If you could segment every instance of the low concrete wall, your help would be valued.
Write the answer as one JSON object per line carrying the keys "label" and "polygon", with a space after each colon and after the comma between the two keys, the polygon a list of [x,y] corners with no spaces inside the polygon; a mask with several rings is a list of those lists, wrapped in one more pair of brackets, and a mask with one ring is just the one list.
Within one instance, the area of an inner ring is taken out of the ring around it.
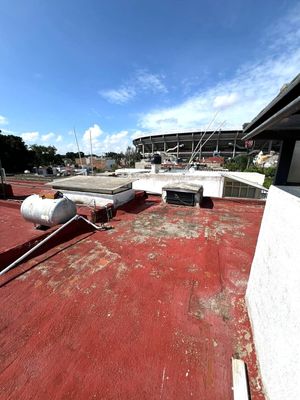
{"label": "low concrete wall", "polygon": [[91,206],[105,206],[108,204],[113,204],[115,208],[127,203],[135,197],[135,191],[132,189],[130,189],[125,191],[111,195],[112,194],[105,194],[86,192],[81,192],[62,190],[62,193],[71,200],[78,204],[83,204]]}
{"label": "low concrete wall", "polygon": [[162,194],[162,189],[165,185],[178,182],[185,183],[194,183],[202,185],[204,190],[203,196],[214,197],[223,197],[224,178],[223,174],[228,174],[232,177],[242,178],[250,182],[262,185],[265,176],[259,173],[211,171],[195,171],[165,172],[161,172],[157,174],[151,173],[146,170],[124,169],[119,169],[115,172],[119,175],[125,175],[137,180],[133,184],[133,189],[138,190],[143,190],[149,193]]}
{"label": "low concrete wall", "polygon": [[238,177],[246,180],[250,182],[256,183],[260,185],[263,185],[265,179],[265,175],[263,174],[258,173],[254,172],[244,172],[232,171],[228,171],[229,174],[233,176],[237,176]]}
{"label": "low concrete wall", "polygon": [[254,336],[254,340],[262,377],[267,397],[271,400],[300,400],[300,394],[300,259],[300,188],[286,187],[282,188],[271,186],[267,200],[247,290],[246,299]]}
{"label": "low concrete wall", "polygon": [[165,185],[177,182],[185,183],[189,183],[202,184],[204,191],[203,195],[213,197],[222,197],[223,191],[224,179],[219,172],[210,172],[210,173],[198,171],[193,173],[186,173],[185,175],[176,173],[154,174],[148,174],[144,176],[139,176],[137,181],[133,182],[133,189],[138,190],[143,190],[149,193],[162,194],[162,189]]}

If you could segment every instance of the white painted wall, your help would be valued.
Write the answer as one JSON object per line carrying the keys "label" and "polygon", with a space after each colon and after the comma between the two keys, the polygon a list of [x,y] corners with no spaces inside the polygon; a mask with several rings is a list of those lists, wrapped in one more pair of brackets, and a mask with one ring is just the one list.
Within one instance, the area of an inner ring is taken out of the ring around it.
{"label": "white painted wall", "polygon": [[232,176],[236,176],[249,181],[250,182],[256,183],[260,185],[263,185],[265,179],[265,175],[263,174],[258,173],[254,172],[244,172],[232,171],[227,172]]}
{"label": "white painted wall", "polygon": [[300,187],[277,187],[271,186],[267,200],[247,290],[246,299],[254,336],[254,340],[262,377],[267,397],[271,400],[300,400],[300,394]]}
{"label": "white painted wall", "polygon": [[138,190],[143,190],[149,193],[162,194],[162,187],[168,184],[176,182],[196,183],[202,185],[204,189],[203,196],[218,197],[222,197],[224,181],[224,179],[219,172],[209,172],[195,171],[197,172],[184,174],[178,173],[169,173],[149,174],[137,177],[140,178],[133,183],[133,189]]}
{"label": "white painted wall", "polygon": [[[152,174],[150,173],[141,175],[137,174],[133,175],[138,180],[133,183],[133,188],[137,190],[144,190],[150,193],[162,194],[162,187],[173,182],[179,182],[194,183],[202,185],[204,190],[203,196],[216,197],[222,197],[223,195],[224,179],[222,171],[196,171],[192,172],[170,173],[171,172],[164,173]],[[230,176],[234,177],[235,176],[245,179],[250,182],[256,183],[262,185],[264,181],[264,175],[259,173],[235,172],[230,172]]]}
{"label": "white painted wall", "polygon": [[64,195],[71,200],[77,204],[83,204],[91,206],[95,205],[100,207],[105,206],[108,204],[113,204],[115,208],[127,203],[135,197],[135,192],[132,188],[128,190],[114,194],[103,194],[87,192],[80,192],[64,190],[61,190]]}

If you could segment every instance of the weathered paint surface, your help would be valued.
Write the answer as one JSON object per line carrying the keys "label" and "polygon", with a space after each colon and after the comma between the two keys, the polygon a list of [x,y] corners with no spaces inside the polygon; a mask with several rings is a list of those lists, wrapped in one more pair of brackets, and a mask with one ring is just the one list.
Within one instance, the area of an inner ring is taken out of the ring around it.
{"label": "weathered paint surface", "polygon": [[14,399],[182,399],[232,400],[231,357],[242,358],[248,364],[252,400],[264,399],[261,390],[251,332],[244,302],[244,296],[262,213],[263,206],[253,203],[216,200],[213,209],[205,209],[163,205],[158,198],[152,197],[142,204],[134,203],[119,210],[112,223],[114,230],[104,232],[85,232],[57,245],[14,269],[1,279],[1,354],[0,397]]}

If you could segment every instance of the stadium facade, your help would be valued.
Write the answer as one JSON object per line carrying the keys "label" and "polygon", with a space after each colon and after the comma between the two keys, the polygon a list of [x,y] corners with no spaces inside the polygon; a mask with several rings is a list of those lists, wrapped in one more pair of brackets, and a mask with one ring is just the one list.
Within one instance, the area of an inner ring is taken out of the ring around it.
{"label": "stadium facade", "polygon": [[243,141],[244,134],[242,130],[231,130],[209,131],[204,132],[200,130],[199,131],[179,132],[153,134],[146,136],[141,136],[133,140],[134,145],[143,157],[158,151],[168,153],[184,160],[189,159],[192,153],[197,150],[197,158],[207,157],[212,156],[217,154],[226,158],[234,157],[240,154],[246,154],[252,151],[256,153],[261,150],[264,152],[279,151],[281,142],[268,140],[250,141]]}

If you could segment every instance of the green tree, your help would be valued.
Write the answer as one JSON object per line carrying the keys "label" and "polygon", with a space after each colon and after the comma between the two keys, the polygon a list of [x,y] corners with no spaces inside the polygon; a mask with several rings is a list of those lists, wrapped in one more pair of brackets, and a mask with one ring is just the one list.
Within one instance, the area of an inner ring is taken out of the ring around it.
{"label": "green tree", "polygon": [[85,156],[84,152],[79,152],[81,153],[75,152],[68,152],[65,154],[65,158],[67,158],[73,161],[75,161],[76,158],[79,158],[79,153],[81,158],[85,157]]}
{"label": "green tree", "polygon": [[53,146],[45,146],[34,144],[30,146],[30,150],[34,153],[34,161],[36,166],[43,166],[54,165],[58,163],[61,164],[61,159],[60,161],[61,156],[56,155],[57,149]]}
{"label": "green tree", "polygon": [[248,156],[246,155],[239,155],[234,158],[227,160],[223,167],[227,168],[230,171],[244,171],[247,167],[249,164]]}
{"label": "green tree", "polygon": [[2,163],[2,167],[9,173],[17,173],[24,172],[25,169],[31,169],[33,165],[34,161],[34,154],[27,149],[27,147],[21,137],[16,136],[12,135],[4,135],[0,134],[0,158]]}
{"label": "green tree", "polygon": [[118,164],[119,164],[121,160],[123,160],[125,156],[124,157],[124,153],[120,152],[121,153],[113,152],[106,152],[104,156],[106,157],[104,158],[115,160],[117,165]]}
{"label": "green tree", "polygon": [[273,183],[277,168],[276,167],[272,167],[266,168],[260,167],[253,164],[253,158],[248,159],[249,157],[250,156],[243,155],[239,155],[233,159],[229,160],[225,163],[224,167],[230,170],[231,171],[254,172],[260,173],[265,175],[264,186],[268,189],[271,185]]}
{"label": "green tree", "polygon": [[125,152],[124,158],[125,160],[125,166],[129,167],[133,167],[135,166],[135,162],[137,162],[141,160],[141,155],[140,153],[136,151],[136,149],[130,146],[128,146]]}

